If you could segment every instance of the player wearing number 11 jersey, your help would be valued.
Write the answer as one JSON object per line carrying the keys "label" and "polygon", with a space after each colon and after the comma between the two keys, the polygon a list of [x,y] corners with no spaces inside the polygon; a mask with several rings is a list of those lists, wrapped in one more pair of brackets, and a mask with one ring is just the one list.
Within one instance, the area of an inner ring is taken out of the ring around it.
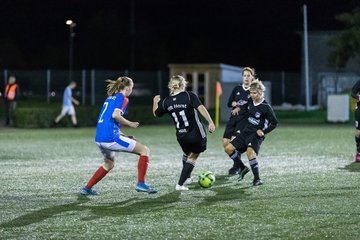
{"label": "player wearing number 11 jersey", "polygon": [[154,116],[162,117],[166,112],[171,116],[175,126],[177,139],[183,151],[183,168],[178,183],[175,188],[177,190],[189,190],[184,184],[191,182],[191,173],[195,165],[197,159],[200,153],[205,151],[206,149],[207,138],[205,129],[198,115],[198,112],[205,118],[208,123],[208,131],[211,133],[215,131],[215,126],[206,108],[200,101],[197,95],[192,92],[185,91],[187,82],[184,77],[177,75],[171,78],[168,85],[170,92],[170,96],[161,100],[159,95],[155,96],[153,100],[153,110]]}

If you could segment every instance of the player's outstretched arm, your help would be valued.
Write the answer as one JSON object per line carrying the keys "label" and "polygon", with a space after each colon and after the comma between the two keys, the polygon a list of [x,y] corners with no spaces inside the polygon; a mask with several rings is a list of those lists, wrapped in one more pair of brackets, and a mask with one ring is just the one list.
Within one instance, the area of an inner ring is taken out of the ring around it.
{"label": "player's outstretched arm", "polygon": [[132,128],[137,128],[139,126],[139,122],[133,122],[128,120],[121,116],[120,110],[119,109],[115,109],[115,110],[112,115],[113,118],[122,125],[126,125]]}
{"label": "player's outstretched arm", "polygon": [[78,100],[72,97],[71,96],[71,100],[75,105],[79,105],[80,103]]}
{"label": "player's outstretched arm", "polygon": [[154,95],[153,102],[153,114],[156,118],[157,117],[156,112],[156,111],[158,108],[158,104],[160,100],[160,95],[156,95],[155,97]]}
{"label": "player's outstretched arm", "polygon": [[208,131],[211,133],[215,131],[215,126],[213,121],[210,115],[204,105],[200,105],[197,109],[200,113],[206,120],[208,123]]}

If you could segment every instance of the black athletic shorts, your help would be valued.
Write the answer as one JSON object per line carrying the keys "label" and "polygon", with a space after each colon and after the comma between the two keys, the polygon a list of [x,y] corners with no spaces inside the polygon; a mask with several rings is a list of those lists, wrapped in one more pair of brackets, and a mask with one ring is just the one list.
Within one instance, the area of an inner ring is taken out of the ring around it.
{"label": "black athletic shorts", "polygon": [[244,153],[248,147],[251,147],[256,153],[257,154],[259,153],[260,147],[264,138],[262,137],[260,137],[255,133],[248,135],[247,135],[240,133],[241,134],[237,134],[235,138],[231,141],[231,143],[240,153]]}
{"label": "black athletic shorts", "polygon": [[179,140],[178,141],[184,153],[187,155],[190,153],[197,153],[197,154],[205,151],[207,147],[207,138],[203,138],[202,140],[195,142],[187,142]]}
{"label": "black athletic shorts", "polygon": [[247,118],[244,116],[237,116],[235,117],[231,117],[227,123],[226,126],[223,136],[223,138],[231,139],[232,136],[235,136],[241,132],[241,131],[248,122]]}
{"label": "black athletic shorts", "polygon": [[360,104],[357,104],[357,106],[355,110],[355,126],[357,130],[360,130]]}

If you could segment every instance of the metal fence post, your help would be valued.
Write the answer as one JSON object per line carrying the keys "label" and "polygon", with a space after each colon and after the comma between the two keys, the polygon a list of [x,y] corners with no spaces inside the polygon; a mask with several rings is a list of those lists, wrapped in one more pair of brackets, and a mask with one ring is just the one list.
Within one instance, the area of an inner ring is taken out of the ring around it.
{"label": "metal fence post", "polygon": [[4,69],[4,86],[6,86],[7,82],[8,74],[8,70],[6,69]]}
{"label": "metal fence post", "polygon": [[92,106],[95,105],[95,71],[93,68],[91,71],[91,104]]}
{"label": "metal fence post", "polygon": [[159,70],[157,71],[158,79],[158,93],[161,97],[162,95],[162,74],[160,73],[163,73]]}
{"label": "metal fence post", "polygon": [[84,68],[82,71],[82,104],[84,105],[86,102],[86,71]]}
{"label": "metal fence post", "polygon": [[47,73],[47,83],[46,90],[47,95],[46,97],[48,105],[50,102],[50,96],[51,92],[50,94],[51,77],[51,72],[48,68]]}
{"label": "metal fence post", "polygon": [[281,89],[282,99],[282,103],[286,102],[285,101],[285,73],[283,70],[281,73]]}

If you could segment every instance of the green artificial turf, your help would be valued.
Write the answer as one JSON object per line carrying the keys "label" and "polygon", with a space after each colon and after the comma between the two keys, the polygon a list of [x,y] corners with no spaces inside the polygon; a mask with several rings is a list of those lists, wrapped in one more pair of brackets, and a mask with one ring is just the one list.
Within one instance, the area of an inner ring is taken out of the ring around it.
{"label": "green artificial turf", "polygon": [[[136,193],[135,188],[137,172],[137,156],[125,153],[117,153],[115,167],[96,187],[101,195],[90,197],[79,196],[78,192],[102,162],[102,157],[94,142],[94,128],[69,129],[65,128],[36,130],[14,129],[0,129],[0,239],[359,239],[360,213],[360,164],[354,162],[355,147],[353,129],[349,126],[328,124],[317,126],[280,126],[267,136],[261,148],[258,158],[264,186],[252,187],[252,173],[247,174],[242,182],[238,182],[236,177],[226,176],[232,163],[222,149],[223,126],[208,136],[208,150],[201,155],[193,172],[193,177],[204,171],[211,171],[217,176],[213,188],[203,189],[197,183],[189,184],[190,190],[182,192],[174,191],[182,167],[181,150],[176,141],[173,126],[141,126],[137,129],[124,129],[125,133],[133,135],[152,150],[147,179],[148,183],[160,192],[156,194]],[[242,160],[248,165],[245,154]]]}

